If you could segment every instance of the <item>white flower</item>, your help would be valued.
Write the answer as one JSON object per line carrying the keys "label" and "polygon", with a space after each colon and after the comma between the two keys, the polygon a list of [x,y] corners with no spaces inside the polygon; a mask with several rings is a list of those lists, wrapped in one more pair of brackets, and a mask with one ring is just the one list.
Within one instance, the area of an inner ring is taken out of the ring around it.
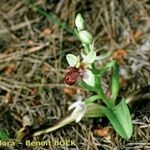
{"label": "white flower", "polygon": [[[94,51],[90,51],[89,54],[86,55],[81,52],[81,55],[83,59],[81,62],[79,56],[78,57],[72,54],[67,54],[66,58],[70,66],[73,67],[80,68],[80,70],[82,73],[82,77],[81,77],[85,83],[91,86],[94,86],[95,84],[95,75],[88,69],[86,68],[90,68],[90,65],[95,61],[96,57],[96,52]],[[81,64],[84,64],[85,67],[83,69],[82,66],[80,67]],[[81,70],[82,68],[82,72]]]}
{"label": "white flower", "polygon": [[79,56],[76,56],[72,54],[68,54],[66,55],[66,59],[69,65],[69,66],[73,67],[77,67],[78,68],[82,62],[83,63],[89,65],[93,63],[96,59],[96,51],[90,51],[86,56],[81,50],[81,55],[83,59],[81,63],[81,61]]}
{"label": "white flower", "polygon": [[96,59],[96,51],[91,51],[86,55],[84,55],[82,51],[81,54],[82,58],[83,56],[83,63],[88,64],[92,64]]}
{"label": "white flower", "polygon": [[83,117],[86,112],[87,109],[84,102],[80,101],[78,101],[69,106],[68,110],[70,110],[74,109],[71,115],[71,117],[76,121],[74,122],[79,122]]}

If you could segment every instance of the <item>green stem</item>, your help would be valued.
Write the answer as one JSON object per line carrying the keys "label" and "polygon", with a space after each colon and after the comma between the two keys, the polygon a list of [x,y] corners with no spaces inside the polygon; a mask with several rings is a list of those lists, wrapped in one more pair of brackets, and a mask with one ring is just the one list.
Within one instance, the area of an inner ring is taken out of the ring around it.
{"label": "green stem", "polygon": [[87,55],[90,51],[89,45],[85,44],[82,44],[84,48],[84,53]]}
{"label": "green stem", "polygon": [[95,87],[96,91],[99,96],[103,101],[106,105],[107,107],[112,108],[113,106],[113,105],[109,98],[107,98],[107,97],[104,93],[102,88],[101,85],[100,75],[96,75],[95,78],[96,76],[96,83]]}
{"label": "green stem", "polygon": [[105,103],[107,107],[112,108],[113,106],[110,100],[110,99],[107,98],[103,92],[102,89],[100,89],[96,91],[100,98],[101,99],[102,99],[104,103]]}
{"label": "green stem", "polygon": [[[100,69],[96,69],[94,66],[91,70],[97,77],[98,75],[96,83],[98,83],[97,86],[98,91],[99,89],[99,94],[103,96],[104,101],[108,101],[109,100],[110,106],[113,107],[115,106],[115,101],[118,94],[119,88],[119,70],[118,66],[115,59],[114,61],[113,59],[113,61],[107,64]],[[113,70],[112,80],[111,85],[111,98],[109,99],[107,98],[104,93],[101,86],[101,75],[102,77],[109,68],[112,68]],[[104,103],[107,105],[109,105],[109,104],[106,104],[107,102]]]}

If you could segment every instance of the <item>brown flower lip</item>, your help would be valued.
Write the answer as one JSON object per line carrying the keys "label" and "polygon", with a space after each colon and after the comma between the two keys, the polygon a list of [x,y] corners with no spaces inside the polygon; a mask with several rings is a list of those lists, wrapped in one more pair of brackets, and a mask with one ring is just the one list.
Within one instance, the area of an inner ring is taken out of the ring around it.
{"label": "brown flower lip", "polygon": [[74,67],[68,67],[67,72],[64,79],[64,82],[69,85],[74,85],[79,78],[82,77],[81,69]]}

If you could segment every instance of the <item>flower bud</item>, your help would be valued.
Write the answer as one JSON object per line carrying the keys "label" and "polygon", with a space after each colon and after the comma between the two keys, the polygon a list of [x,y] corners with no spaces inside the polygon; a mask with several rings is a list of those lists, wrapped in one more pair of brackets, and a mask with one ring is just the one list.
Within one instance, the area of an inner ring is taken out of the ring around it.
{"label": "flower bud", "polygon": [[82,14],[78,14],[76,17],[75,22],[76,28],[77,26],[78,31],[84,30],[85,25],[84,20],[81,15]]}
{"label": "flower bud", "polygon": [[93,40],[93,38],[91,34],[92,33],[87,32],[89,31],[84,30],[79,32],[79,37],[81,41],[85,44],[89,44],[88,45],[92,44]]}

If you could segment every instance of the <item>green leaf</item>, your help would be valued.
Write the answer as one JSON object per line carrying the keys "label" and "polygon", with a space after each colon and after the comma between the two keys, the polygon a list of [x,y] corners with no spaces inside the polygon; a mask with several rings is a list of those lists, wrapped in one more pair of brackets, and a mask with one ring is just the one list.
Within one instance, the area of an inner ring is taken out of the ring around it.
{"label": "green leaf", "polygon": [[85,99],[85,102],[86,104],[91,103],[99,99],[100,99],[99,95],[94,95],[90,97]]}
{"label": "green leaf", "polygon": [[96,69],[96,67],[93,71],[94,74],[99,74],[107,72],[108,69],[112,67],[113,67],[116,62],[116,60],[115,60],[111,61],[111,62],[106,64],[102,67],[100,69]]}
{"label": "green leaf", "polygon": [[113,102],[114,100],[114,104],[117,96],[118,96],[119,88],[119,68],[117,62],[116,64],[116,60],[113,66],[113,73],[112,77],[111,90],[112,93],[111,98]]}
{"label": "green leaf", "polygon": [[107,108],[101,105],[94,103],[88,103],[87,105],[86,103],[87,109],[87,110],[84,116],[85,117],[89,117],[93,118],[98,117],[104,117],[106,113],[105,113]]}
{"label": "green leaf", "polygon": [[0,130],[0,140],[4,141],[8,141],[9,139],[8,135],[7,134],[4,130]]}
{"label": "green leaf", "polygon": [[114,128],[122,138],[126,139],[130,139],[132,135],[133,129],[132,122],[129,110],[127,104],[126,104],[124,99],[122,99],[122,101],[116,106],[112,109],[108,108],[107,109],[106,114]]}
{"label": "green leaf", "polygon": [[[109,106],[113,107],[115,106],[115,102],[117,95],[118,97],[119,87],[119,76],[118,63],[117,65],[116,60],[111,61],[113,62],[108,63],[104,66],[99,69],[96,70],[94,67],[93,71],[91,68],[91,71],[95,74],[99,74],[100,76],[100,81],[97,81],[95,82],[98,83],[100,82],[100,86],[99,84],[97,84],[97,90],[99,85],[99,89],[104,93],[102,93],[104,98],[104,96],[106,97],[103,99],[110,99],[110,101],[111,105]],[[111,97],[107,98],[107,96],[104,95],[106,94],[102,91],[101,84],[101,80],[102,76],[106,75],[106,73],[112,68],[113,70],[111,85]]]}

